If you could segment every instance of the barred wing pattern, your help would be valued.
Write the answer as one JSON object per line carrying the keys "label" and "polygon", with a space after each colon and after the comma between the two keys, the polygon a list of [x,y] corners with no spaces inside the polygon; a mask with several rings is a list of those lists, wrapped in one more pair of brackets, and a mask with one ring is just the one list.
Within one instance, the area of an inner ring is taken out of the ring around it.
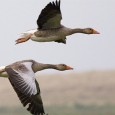
{"label": "barred wing pattern", "polygon": [[[10,82],[18,96],[20,100],[24,107],[28,104],[29,104],[27,110],[31,112],[32,114],[37,115],[42,115],[44,114],[44,110],[42,100],[40,94],[39,84],[37,82],[34,77],[35,76],[33,71],[29,73],[27,72],[20,75],[20,73],[19,72],[15,70],[10,67],[6,67],[6,69],[5,69],[9,76],[9,78]],[[28,78],[29,80],[26,79]]]}

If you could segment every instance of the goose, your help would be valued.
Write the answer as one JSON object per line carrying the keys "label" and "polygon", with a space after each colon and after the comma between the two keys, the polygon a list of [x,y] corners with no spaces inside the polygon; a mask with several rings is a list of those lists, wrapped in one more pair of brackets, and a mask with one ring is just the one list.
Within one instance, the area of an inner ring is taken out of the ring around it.
{"label": "goose", "polygon": [[28,110],[31,114],[38,115],[43,115],[45,114],[42,99],[40,94],[40,90],[39,85],[36,79],[35,78],[35,74],[38,70],[39,71],[46,69],[55,69],[60,71],[69,70],[73,69],[73,68],[64,64],[47,64],[39,63],[34,60],[21,60],[23,61],[18,61],[14,63],[7,66],[1,66],[0,69],[0,76],[7,77],[8,77],[9,80],[16,93],[24,107],[28,105],[27,111]]}
{"label": "goose", "polygon": [[62,16],[60,8],[60,0],[58,1],[56,0],[54,3],[54,1],[49,3],[49,4],[46,5],[44,9],[42,9],[41,13],[38,18],[37,21],[37,27],[38,25],[37,29],[30,30],[26,32],[24,32],[22,33],[22,37],[20,37],[20,38],[16,40],[16,44],[17,44],[28,41],[30,38],[32,41],[41,42],[51,42],[53,41],[58,43],[62,43],[66,44],[66,36],[72,35],[72,34],[76,33],[93,34],[98,34],[100,33],[95,30],[91,28],[86,28],[80,29],[82,28],[77,28],[73,29],[69,28],[66,27],[61,24]]}

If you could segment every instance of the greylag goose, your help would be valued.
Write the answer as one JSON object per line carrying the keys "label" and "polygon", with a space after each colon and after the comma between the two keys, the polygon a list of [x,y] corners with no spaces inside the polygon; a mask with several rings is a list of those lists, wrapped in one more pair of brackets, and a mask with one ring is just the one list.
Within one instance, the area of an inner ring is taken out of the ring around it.
{"label": "greylag goose", "polygon": [[73,29],[65,27],[66,26],[61,25],[62,13],[61,15],[60,4],[60,0],[58,1],[56,0],[55,2],[51,2],[48,4],[46,6],[41,12],[41,13],[38,18],[37,21],[38,28],[34,30],[32,30],[22,33],[23,35],[24,36],[16,40],[16,44],[17,44],[28,41],[30,39],[37,42],[49,42],[54,41],[59,43],[63,43],[66,44],[66,36],[76,33],[93,34],[98,34],[100,33],[95,30],[91,28],[80,29],[80,28]]}
{"label": "greylag goose", "polygon": [[1,67],[0,70],[0,75],[4,75],[8,77],[10,82],[18,96],[20,100],[24,107],[28,105],[28,106],[27,110],[30,111],[31,114],[37,115],[41,115],[45,114],[42,100],[40,94],[40,90],[39,85],[36,79],[35,78],[35,74],[38,70],[39,71],[46,69],[55,69],[61,71],[74,69],[64,64],[56,64],[58,65],[50,64],[45,64],[39,63],[33,60],[22,60],[24,61],[19,61],[9,65],[5,67],[6,66]]}

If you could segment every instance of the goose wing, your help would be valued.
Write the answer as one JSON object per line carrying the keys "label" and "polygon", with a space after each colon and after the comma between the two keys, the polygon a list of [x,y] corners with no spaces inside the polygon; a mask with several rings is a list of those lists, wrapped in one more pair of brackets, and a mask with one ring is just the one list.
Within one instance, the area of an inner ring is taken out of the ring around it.
{"label": "goose wing", "polygon": [[61,27],[61,24],[60,24],[62,17],[60,7],[60,0],[58,1],[56,0],[55,2],[51,2],[42,10],[40,15],[39,16],[37,20],[37,24],[39,29],[48,29],[57,28]]}
{"label": "goose wing", "polygon": [[42,115],[44,114],[44,110],[42,100],[40,94],[40,90],[39,85],[35,78],[34,79],[35,75],[34,73],[31,69],[31,71],[28,71],[24,73],[25,72],[20,72],[10,67],[6,67],[5,69],[9,76],[9,80],[14,89],[18,96],[20,100],[24,107],[28,104],[28,106],[27,110],[31,112],[32,114],[37,115]]}

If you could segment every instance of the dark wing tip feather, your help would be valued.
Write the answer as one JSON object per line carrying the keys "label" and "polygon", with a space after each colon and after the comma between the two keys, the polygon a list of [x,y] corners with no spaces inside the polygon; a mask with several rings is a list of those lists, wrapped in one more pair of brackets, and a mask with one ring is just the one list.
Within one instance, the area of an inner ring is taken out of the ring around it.
{"label": "dark wing tip feather", "polygon": [[[49,4],[46,5],[44,9],[42,9],[41,13],[38,18],[37,20],[37,24],[39,27],[39,29],[41,29],[43,24],[45,23],[46,19],[45,20],[46,17],[44,16],[48,15],[49,12],[50,16],[54,14],[50,13],[50,12],[57,13],[61,14],[60,5],[60,0],[59,1],[57,0],[54,2],[54,1],[49,3]],[[56,12],[53,12],[54,11]],[[45,17],[45,18],[44,19],[44,17]]]}
{"label": "dark wing tip feather", "polygon": [[[44,111],[43,105],[39,103],[37,103],[36,99],[38,100],[38,97],[39,97],[38,95],[40,94],[33,95],[31,96],[31,103],[29,103],[29,105],[27,109],[28,111],[30,111],[32,114],[34,114],[34,115],[42,115],[46,113]],[[38,97],[37,97],[38,96]]]}
{"label": "dark wing tip feather", "polygon": [[45,8],[43,10],[47,9],[46,10],[48,9],[46,8],[54,10],[59,10],[60,12],[60,0],[58,2],[57,0],[54,2],[55,1],[48,3],[50,4],[47,4]]}

